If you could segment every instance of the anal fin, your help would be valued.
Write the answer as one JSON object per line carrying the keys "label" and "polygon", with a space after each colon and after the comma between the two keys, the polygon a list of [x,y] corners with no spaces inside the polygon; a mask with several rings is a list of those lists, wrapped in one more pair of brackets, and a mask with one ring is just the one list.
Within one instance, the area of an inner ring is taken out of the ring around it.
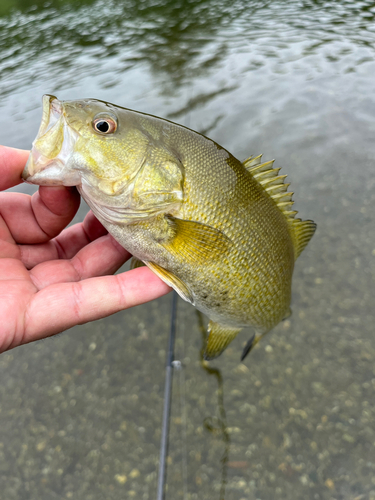
{"label": "anal fin", "polygon": [[211,320],[209,323],[208,328],[209,337],[208,338],[204,355],[204,360],[211,360],[219,356],[226,348],[229,344],[237,335],[240,332],[241,328],[235,328],[227,326],[221,325]]}

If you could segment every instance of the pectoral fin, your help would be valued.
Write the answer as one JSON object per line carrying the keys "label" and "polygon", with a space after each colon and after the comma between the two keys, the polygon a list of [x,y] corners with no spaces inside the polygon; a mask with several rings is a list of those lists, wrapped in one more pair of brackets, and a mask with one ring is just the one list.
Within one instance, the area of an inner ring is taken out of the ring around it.
{"label": "pectoral fin", "polygon": [[131,270],[134,269],[145,266],[146,264],[142,261],[133,256],[130,263],[130,268]]}
{"label": "pectoral fin", "polygon": [[194,300],[192,295],[190,291],[186,285],[178,278],[173,274],[162,267],[152,262],[147,262],[147,266],[161,279],[176,291],[184,300],[193,304],[194,306]]}
{"label": "pectoral fin", "polygon": [[204,360],[211,360],[219,356],[225,349],[229,344],[237,335],[242,328],[234,328],[226,326],[221,325],[210,320],[208,327],[208,331],[209,335],[204,355]]}
{"label": "pectoral fin", "polygon": [[231,243],[229,239],[224,233],[217,229],[199,222],[179,219],[172,216],[167,216],[167,220],[174,231],[176,235],[166,244],[164,244],[165,248],[171,253],[193,265],[201,264],[207,262],[207,260],[213,261],[222,258]]}

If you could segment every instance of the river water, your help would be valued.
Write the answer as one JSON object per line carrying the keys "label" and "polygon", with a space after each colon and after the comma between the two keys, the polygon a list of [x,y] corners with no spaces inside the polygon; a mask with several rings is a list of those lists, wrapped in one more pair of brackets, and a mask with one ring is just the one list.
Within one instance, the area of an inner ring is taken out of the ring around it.
{"label": "river water", "polygon": [[[375,58],[375,3],[368,1],[191,1],[124,0],[62,1],[2,0],[0,7],[0,107],[2,144],[29,149],[39,127],[42,94],[51,93],[62,99],[93,97],[173,120],[208,135],[240,159],[262,153],[287,172],[300,217],[316,220],[318,231],[297,262],[293,286],[293,315],[265,338],[242,364],[238,359],[247,335],[238,336],[222,356],[207,366],[201,362],[202,335],[196,310],[179,300],[178,309],[176,355],[183,365],[174,378],[166,500],[271,500],[276,499],[375,500],[375,330],[374,326],[375,256]],[[51,500],[72,498],[82,500],[155,499],[171,295],[160,300],[69,331],[54,338],[16,349],[0,357],[0,497],[9,500]],[[86,209],[83,205],[77,217],[82,218]],[[29,185],[17,188],[30,193]]]}

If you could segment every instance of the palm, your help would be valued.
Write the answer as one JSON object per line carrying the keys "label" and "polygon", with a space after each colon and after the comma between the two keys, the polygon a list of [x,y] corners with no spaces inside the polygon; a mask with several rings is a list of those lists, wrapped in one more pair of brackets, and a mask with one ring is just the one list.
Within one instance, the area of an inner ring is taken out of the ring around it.
{"label": "palm", "polygon": [[[0,193],[0,313],[2,318],[2,328],[0,332],[0,351],[54,334],[78,324],[106,316],[119,310],[142,303],[168,292],[169,288],[146,268],[139,268],[120,275],[110,276],[131,256],[106,231],[90,212],[83,222],[64,229],[74,216],[79,206],[79,196],[76,191],[64,188],[41,188],[33,197],[17,193]],[[17,183],[24,164],[25,152],[20,153],[18,177],[9,179],[10,173],[6,171],[7,164],[1,164],[1,154],[5,150],[0,148],[0,170],[6,175],[1,187],[6,188]]]}

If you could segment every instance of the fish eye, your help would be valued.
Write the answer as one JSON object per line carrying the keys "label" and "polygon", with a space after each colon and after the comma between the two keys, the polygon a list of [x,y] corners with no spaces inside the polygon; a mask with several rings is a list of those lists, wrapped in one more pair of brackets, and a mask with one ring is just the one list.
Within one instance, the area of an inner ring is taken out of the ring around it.
{"label": "fish eye", "polygon": [[110,117],[98,117],[93,120],[92,124],[95,131],[101,134],[106,134],[104,135],[110,134],[115,132],[117,128],[117,121]]}

